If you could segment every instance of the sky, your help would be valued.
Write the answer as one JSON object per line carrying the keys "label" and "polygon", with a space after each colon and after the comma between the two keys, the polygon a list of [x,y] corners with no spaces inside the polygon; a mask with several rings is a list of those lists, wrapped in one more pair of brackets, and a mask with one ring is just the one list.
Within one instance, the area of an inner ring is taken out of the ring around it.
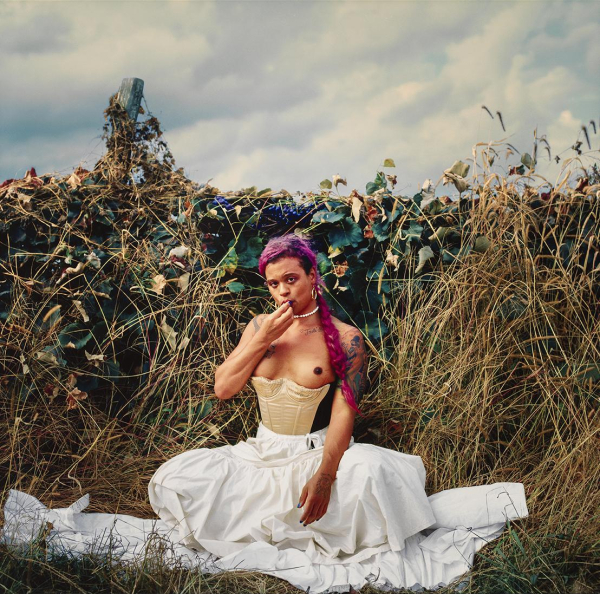
{"label": "sky", "polygon": [[[125,77],[143,78],[145,104],[160,121],[177,164],[192,179],[228,191],[253,186],[298,192],[318,191],[320,181],[338,174],[348,182],[340,193],[362,192],[389,157],[397,167],[384,171],[397,176],[396,194],[413,195],[429,177],[435,184],[456,159],[471,164],[476,143],[508,142],[523,153],[533,151],[534,133],[549,140],[552,159],[539,147],[537,173],[556,184],[565,160],[576,155],[570,146],[582,139],[583,164],[589,166],[598,155],[600,132],[588,127],[594,155],[584,141],[581,125],[600,124],[600,1],[575,2],[466,0],[412,1],[289,1],[283,0],[207,1],[0,1],[0,180],[22,177],[31,166],[39,173],[68,174],[80,165],[90,169],[103,153],[103,111]],[[498,172],[520,163],[518,154],[506,156],[506,145],[499,145]],[[437,194],[455,191],[439,184]],[[496,111],[502,113],[504,132]]]}

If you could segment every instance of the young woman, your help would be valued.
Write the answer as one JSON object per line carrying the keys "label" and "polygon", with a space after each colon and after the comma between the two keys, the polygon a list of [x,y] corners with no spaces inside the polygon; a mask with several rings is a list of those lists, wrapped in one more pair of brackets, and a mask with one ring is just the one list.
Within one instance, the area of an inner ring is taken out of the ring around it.
{"label": "young woman", "polygon": [[[233,397],[250,381],[256,391],[261,418],[256,436],[232,446],[191,450],[169,460],[158,469],[149,484],[149,498],[154,510],[168,526],[177,529],[179,542],[191,548],[218,556],[223,568],[246,568],[274,574],[310,592],[343,591],[370,582],[398,587],[433,587],[451,581],[467,570],[476,550],[501,532],[506,519],[527,515],[521,485],[504,484],[453,490],[452,496],[429,500],[424,490],[425,472],[421,458],[368,444],[355,444],[352,434],[354,421],[366,384],[367,361],[361,332],[333,317],[324,299],[315,256],[307,240],[291,235],[270,240],[258,264],[276,306],[274,313],[258,315],[246,328],[237,346],[215,373],[215,395],[222,400]],[[431,527],[432,535],[422,532]]]}

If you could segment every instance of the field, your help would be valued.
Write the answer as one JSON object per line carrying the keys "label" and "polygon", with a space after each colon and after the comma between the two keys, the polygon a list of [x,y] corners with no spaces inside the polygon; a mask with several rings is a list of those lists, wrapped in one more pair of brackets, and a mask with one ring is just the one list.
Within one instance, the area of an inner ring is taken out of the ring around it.
{"label": "field", "polygon": [[[306,193],[302,205],[284,193],[250,188],[228,193],[187,179],[162,141],[159,123],[152,117],[134,130],[112,102],[107,112],[107,152],[91,172],[80,169],[65,178],[31,173],[0,188],[1,261],[0,266],[0,432],[1,502],[10,488],[26,491],[51,507],[63,507],[90,492],[92,510],[152,517],[146,494],[147,481],[160,463],[183,450],[234,443],[254,434],[260,418],[251,390],[224,402],[212,394],[212,375],[254,313],[270,310],[269,298],[254,268],[264,240],[282,229],[311,236],[321,248],[319,263],[334,310],[363,329],[369,352],[371,389],[360,404],[365,417],[357,417],[354,439],[422,456],[428,472],[427,491],[502,481],[524,482],[531,517],[511,525],[501,538],[478,554],[467,593],[591,593],[599,590],[600,510],[599,402],[600,390],[600,173],[596,167],[586,170],[576,157],[567,167],[571,179],[553,187],[535,175],[535,155],[503,175],[494,170],[506,146],[476,146],[473,175],[458,161],[444,179],[460,191],[460,200],[434,200],[424,191],[413,197],[394,196],[395,177],[380,172],[365,193],[338,194],[343,182],[323,183],[321,194]],[[297,592],[286,582],[259,574],[202,575],[194,572],[164,570],[155,558],[136,570],[98,558],[48,560],[43,535],[26,552],[0,548],[0,585],[5,592]],[[352,298],[353,287],[363,287],[360,299]]]}

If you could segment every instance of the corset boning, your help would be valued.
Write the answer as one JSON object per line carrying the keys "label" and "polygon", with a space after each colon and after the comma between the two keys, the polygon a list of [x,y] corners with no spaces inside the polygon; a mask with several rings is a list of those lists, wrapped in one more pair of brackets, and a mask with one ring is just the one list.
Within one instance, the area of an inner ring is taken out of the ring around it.
{"label": "corset boning", "polygon": [[300,385],[287,378],[270,379],[262,377],[252,377],[251,381],[257,394],[262,422],[270,430],[280,434],[291,435],[300,435],[310,432],[318,406],[328,392],[329,383],[319,388],[308,388]]}

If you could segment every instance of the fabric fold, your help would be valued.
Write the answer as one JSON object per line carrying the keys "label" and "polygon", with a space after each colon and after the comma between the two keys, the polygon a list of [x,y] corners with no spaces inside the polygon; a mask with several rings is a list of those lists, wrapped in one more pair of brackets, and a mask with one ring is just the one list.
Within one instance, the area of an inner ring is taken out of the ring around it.
{"label": "fabric fold", "polygon": [[326,515],[306,527],[299,522],[303,510],[296,507],[303,487],[319,468],[327,436],[327,428],[310,434],[278,435],[260,424],[256,436],[232,446],[187,451],[165,462],[149,482],[149,501],[161,520],[140,519],[119,514],[83,513],[90,499],[85,496],[66,509],[50,510],[32,496],[11,490],[4,508],[5,523],[1,540],[12,546],[21,546],[44,534],[49,551],[80,553],[112,551],[116,560],[135,562],[150,554],[160,554],[166,563],[177,562],[210,573],[241,570],[258,571],[284,579],[300,589],[316,594],[359,589],[367,583],[384,590],[392,588],[433,588],[453,582],[471,568],[476,551],[500,535],[507,522],[528,516],[523,485],[503,483],[446,490],[428,497],[424,491],[425,471],[421,458],[369,444],[358,444],[352,439],[340,462]]}

